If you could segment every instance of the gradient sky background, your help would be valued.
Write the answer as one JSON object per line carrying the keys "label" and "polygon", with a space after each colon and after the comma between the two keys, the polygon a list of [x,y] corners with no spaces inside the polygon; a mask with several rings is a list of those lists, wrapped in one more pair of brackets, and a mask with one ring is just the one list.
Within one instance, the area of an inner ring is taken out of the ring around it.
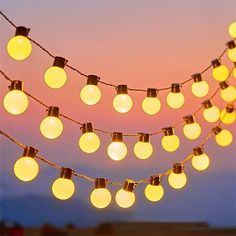
{"label": "gradient sky background", "polygon": [[[236,20],[236,1],[230,1],[35,1],[7,1],[1,0],[1,10],[18,25],[22,25],[31,28],[30,36],[56,55],[65,57],[71,64],[87,74],[96,74],[106,81],[115,84],[127,84],[131,87],[143,88],[168,86],[173,82],[180,82],[203,69],[224,50],[226,42],[230,40],[227,30],[230,23]],[[164,178],[163,183],[166,193],[163,200],[153,205],[145,199],[143,192],[145,185],[140,185],[136,190],[137,200],[135,206],[126,210],[119,210],[114,201],[109,210],[99,211],[90,206],[89,197],[93,184],[74,177],[77,190],[71,201],[61,203],[51,196],[51,184],[59,175],[58,171],[40,162],[40,172],[38,178],[32,183],[23,183],[14,177],[13,168],[15,160],[22,155],[22,150],[1,136],[0,176],[1,184],[1,217],[17,221],[25,225],[39,225],[46,222],[40,215],[42,211],[47,214],[46,209],[40,208],[40,198],[57,203],[55,210],[48,207],[49,212],[53,212],[47,222],[62,225],[70,221],[82,227],[87,224],[79,224],[86,215],[96,215],[97,219],[88,223],[92,225],[106,220],[106,211],[118,211],[117,220],[127,219],[134,221],[205,221],[214,226],[236,226],[236,205],[235,142],[228,148],[217,147],[213,137],[208,143],[205,149],[211,159],[211,166],[207,171],[200,173],[194,170],[189,163],[185,166],[189,181],[186,188],[180,191],[171,190]],[[145,93],[129,92],[135,104],[128,114],[119,114],[112,109],[112,100],[116,93],[113,88],[100,85],[102,92],[102,101],[96,106],[86,106],[80,101],[79,92],[87,80],[66,68],[69,78],[65,87],[59,90],[52,90],[45,85],[43,77],[45,71],[54,61],[34,44],[32,55],[25,61],[15,61],[6,54],[6,43],[14,34],[14,28],[0,16],[0,54],[1,69],[11,78],[24,81],[24,88],[49,105],[59,106],[62,112],[83,122],[93,122],[95,127],[113,131],[119,131],[127,133],[152,132],[180,121],[184,115],[190,114],[198,108],[204,99],[197,99],[190,92],[191,83],[184,86],[183,91],[186,97],[186,102],[183,108],[177,111],[169,109],[165,102],[167,92],[159,93],[163,108],[158,115],[148,116],[141,110],[141,101],[145,97]],[[33,146],[39,149],[39,154],[63,166],[71,167],[79,172],[95,177],[104,176],[113,180],[122,180],[126,178],[141,179],[148,177],[152,174],[162,172],[171,167],[173,163],[182,160],[191,152],[193,147],[199,144],[214,126],[203,121],[201,113],[196,118],[203,128],[202,134],[197,141],[190,141],[182,136],[182,126],[175,130],[181,141],[181,147],[174,153],[165,153],[160,144],[162,135],[154,136],[151,140],[154,147],[154,154],[149,160],[143,161],[136,159],[132,151],[136,138],[125,138],[129,153],[125,160],[118,162],[111,161],[105,152],[111,137],[100,133],[101,147],[95,154],[84,154],[78,147],[78,139],[81,133],[79,127],[63,119],[64,131],[61,137],[55,140],[47,140],[40,134],[39,125],[46,114],[44,107],[30,99],[30,106],[24,114],[16,117],[8,114],[1,105],[1,128],[27,145]],[[75,210],[64,220],[60,218],[59,204],[63,204],[65,212],[72,202],[86,205],[86,212]],[[212,78],[209,71],[203,77],[209,82],[211,95],[219,85]],[[1,79],[1,101],[7,91],[8,82]],[[17,209],[8,203],[14,200],[24,208],[20,215]],[[225,105],[218,96],[212,101],[222,109]],[[39,200],[30,208],[24,207],[30,198]],[[232,63],[224,55],[223,62],[231,67]],[[227,127],[235,134],[236,130],[232,125]],[[119,188],[111,187],[113,196]]]}

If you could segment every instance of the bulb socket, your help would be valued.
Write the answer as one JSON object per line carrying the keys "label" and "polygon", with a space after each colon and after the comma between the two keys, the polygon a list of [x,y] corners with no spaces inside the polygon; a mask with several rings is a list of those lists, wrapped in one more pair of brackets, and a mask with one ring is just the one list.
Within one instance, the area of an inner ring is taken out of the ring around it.
{"label": "bulb socket", "polygon": [[154,175],[150,177],[150,185],[157,186],[159,186],[161,182],[161,177],[158,175]]}
{"label": "bulb socket", "polygon": [[236,47],[236,45],[234,41],[233,40],[228,42],[227,41],[226,46],[229,48],[227,49],[232,49]]}
{"label": "bulb socket", "polygon": [[23,91],[23,82],[18,80],[13,80],[15,81],[12,81],[10,86],[8,86],[8,87],[10,91],[14,90],[18,90]]}
{"label": "bulb socket", "polygon": [[195,147],[194,146],[193,151],[194,155],[197,156],[202,155],[204,152],[203,147],[199,146]]}
{"label": "bulb socket", "polygon": [[148,88],[147,91],[147,97],[156,97],[157,95],[157,89],[153,88]]}
{"label": "bulb socket", "polygon": [[130,179],[126,179],[123,187],[123,190],[130,192],[134,192],[133,191],[135,187],[135,181]]}
{"label": "bulb socket", "polygon": [[196,73],[191,76],[193,78],[194,82],[201,82],[202,81],[202,77],[200,73]]}
{"label": "bulb socket", "polygon": [[216,59],[211,62],[211,63],[213,67],[213,68],[217,68],[217,67],[221,66],[221,64],[219,60],[220,59]]}
{"label": "bulb socket", "polygon": [[108,180],[104,178],[96,178],[95,181],[95,189],[104,188],[106,188]]}
{"label": "bulb socket", "polygon": [[93,128],[92,123],[83,123],[81,129],[82,133],[85,134],[83,133],[93,132]]}
{"label": "bulb socket", "polygon": [[118,85],[116,89],[117,90],[117,94],[128,94],[128,89],[127,85]]}
{"label": "bulb socket", "polygon": [[183,117],[184,120],[186,124],[191,124],[195,123],[195,120],[193,115],[187,115]]}
{"label": "bulb socket", "polygon": [[227,114],[228,113],[232,113],[234,110],[234,105],[232,104],[227,104],[226,109]]}
{"label": "bulb socket", "polygon": [[162,128],[162,132],[164,133],[164,136],[170,136],[176,134],[174,132],[174,128],[172,127],[164,127],[166,128]]}
{"label": "bulb socket", "polygon": [[203,105],[205,109],[211,108],[213,106],[210,100],[204,100],[206,101],[202,102],[202,106]]}
{"label": "bulb socket", "polygon": [[50,106],[47,111],[47,116],[50,116],[59,117],[60,113],[59,112],[59,107]]}
{"label": "bulb socket", "polygon": [[25,157],[30,157],[34,158],[36,155],[38,151],[38,150],[33,147],[29,146],[27,146],[24,148],[23,155]]}
{"label": "bulb socket", "polygon": [[180,88],[180,84],[178,83],[172,83],[171,86],[171,92],[174,93],[179,93],[181,91]]}
{"label": "bulb socket", "polygon": [[68,179],[72,179],[73,171],[71,168],[66,168],[62,167],[60,174],[60,178]]}
{"label": "bulb socket", "polygon": [[236,67],[236,62],[233,62],[235,69]]}
{"label": "bulb socket", "polygon": [[138,133],[138,140],[141,142],[149,142],[150,140],[150,135],[146,133]]}
{"label": "bulb socket", "polygon": [[27,28],[23,26],[20,26],[16,28],[15,36],[18,36],[19,35],[27,37],[30,30],[30,29]]}
{"label": "bulb socket", "polygon": [[66,59],[62,57],[56,56],[53,63],[53,66],[58,66],[56,67],[64,68],[67,62],[67,60]]}
{"label": "bulb socket", "polygon": [[123,140],[123,134],[120,132],[113,132],[112,137],[112,142],[122,142]]}
{"label": "bulb socket", "polygon": [[215,135],[219,134],[222,130],[223,129],[219,126],[217,126],[213,128],[212,131]]}
{"label": "bulb socket", "polygon": [[184,168],[183,164],[179,163],[175,163],[173,166],[173,173],[178,174],[180,174],[184,172]]}
{"label": "bulb socket", "polygon": [[94,75],[88,75],[87,80],[87,85],[97,85],[100,78],[98,76]]}
{"label": "bulb socket", "polygon": [[225,81],[223,81],[219,83],[220,87],[222,90],[228,88],[229,86],[229,84]]}

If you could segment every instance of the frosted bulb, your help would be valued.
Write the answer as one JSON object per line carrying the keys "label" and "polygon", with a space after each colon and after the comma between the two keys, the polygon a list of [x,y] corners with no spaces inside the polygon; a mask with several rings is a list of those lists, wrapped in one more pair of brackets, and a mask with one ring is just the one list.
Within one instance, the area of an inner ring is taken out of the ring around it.
{"label": "frosted bulb", "polygon": [[232,49],[229,49],[228,52],[228,57],[231,61],[236,62],[236,47]]}
{"label": "frosted bulb", "polygon": [[148,200],[152,202],[156,202],[162,199],[164,195],[164,190],[162,186],[160,185],[156,186],[154,185],[148,184],[145,189],[145,195]]}
{"label": "frosted bulb", "polygon": [[229,130],[225,129],[222,129],[219,133],[215,135],[215,140],[218,145],[224,147],[228,146],[232,143],[233,139],[233,135],[232,134]]}
{"label": "frosted bulb", "polygon": [[89,84],[89,85],[84,86],[81,91],[80,94],[81,99],[84,103],[88,105],[92,105],[96,104],[100,101],[101,97],[101,92],[98,86],[97,85],[93,85]]}
{"label": "frosted bulb", "polygon": [[127,191],[122,189],[120,189],[116,194],[115,199],[116,203],[121,207],[124,208],[128,208],[132,206],[135,202],[135,194],[132,192]]}
{"label": "frosted bulb", "polygon": [[224,65],[220,65],[220,66],[213,68],[212,73],[213,78],[218,81],[224,81],[228,78],[229,74],[229,69]]}
{"label": "frosted bulb", "polygon": [[236,22],[232,22],[234,23],[231,23],[228,29],[228,31],[229,35],[233,38],[236,38]]}
{"label": "frosted bulb", "polygon": [[93,153],[97,151],[100,146],[100,140],[98,136],[93,132],[87,132],[82,135],[79,140],[79,145],[82,151],[84,151],[86,153]]}
{"label": "frosted bulb", "polygon": [[161,108],[161,104],[160,100],[156,97],[146,97],[142,102],[142,107],[144,112],[150,115],[154,115],[158,113],[159,112]]}
{"label": "frosted bulb", "polygon": [[55,180],[52,186],[52,191],[55,197],[61,200],[66,200],[70,198],[74,194],[75,188],[73,181],[71,179],[59,178]]}
{"label": "frosted bulb", "polygon": [[135,145],[134,148],[134,152],[136,156],[140,159],[146,159],[150,157],[151,156],[153,152],[153,148],[151,143],[149,142],[142,142],[138,141]]}
{"label": "frosted bulb", "polygon": [[185,173],[176,174],[176,173],[171,172],[171,173],[168,177],[168,181],[171,187],[175,189],[179,189],[183,188],[186,184],[187,182],[187,178],[185,174]]}
{"label": "frosted bulb", "polygon": [[205,81],[201,81],[199,82],[194,82],[191,87],[192,93],[197,97],[203,97],[207,95],[209,91],[209,86],[207,82]]}
{"label": "frosted bulb", "polygon": [[178,136],[174,135],[169,135],[171,136],[164,136],[162,139],[162,146],[164,149],[165,150],[169,152],[173,152],[177,150],[178,149],[180,144],[180,140],[179,140]]}
{"label": "frosted bulb", "polygon": [[236,118],[236,112],[234,110],[231,112],[227,112],[226,108],[222,110],[220,115],[220,119],[222,123],[227,124],[231,124],[235,122]]}
{"label": "frosted bulb", "polygon": [[122,142],[112,142],[108,147],[107,151],[110,158],[116,161],[117,161],[121,160],[125,158],[127,154],[127,149],[126,145]]}
{"label": "frosted bulb", "polygon": [[220,115],[220,111],[218,107],[214,106],[211,107],[203,110],[203,115],[204,119],[208,122],[213,123],[219,120]]}
{"label": "frosted bulb", "polygon": [[169,106],[170,107],[174,109],[177,109],[183,106],[184,104],[185,99],[183,94],[181,92],[177,93],[173,93],[171,92],[167,95],[166,99],[167,103]]}
{"label": "frosted bulb", "polygon": [[208,155],[207,155],[204,153],[200,155],[196,155],[192,157],[192,166],[197,170],[202,171],[208,168],[210,163],[210,159],[209,159]]}
{"label": "frosted bulb", "polygon": [[118,96],[117,94],[113,100],[113,106],[115,110],[121,113],[125,113],[131,110],[133,104],[132,100],[129,95],[125,94],[118,94]]}
{"label": "frosted bulb", "polygon": [[93,190],[90,196],[91,203],[97,208],[103,208],[107,207],[110,203],[112,198],[111,195],[110,191],[108,189],[104,188],[98,188]]}
{"label": "frosted bulb", "polygon": [[198,138],[200,136],[201,132],[201,126],[197,123],[195,122],[191,124],[185,124],[183,128],[183,132],[185,136],[189,139],[193,140]]}
{"label": "frosted bulb", "polygon": [[226,88],[221,90],[220,93],[221,98],[226,102],[232,102],[236,100],[236,88],[230,85]]}

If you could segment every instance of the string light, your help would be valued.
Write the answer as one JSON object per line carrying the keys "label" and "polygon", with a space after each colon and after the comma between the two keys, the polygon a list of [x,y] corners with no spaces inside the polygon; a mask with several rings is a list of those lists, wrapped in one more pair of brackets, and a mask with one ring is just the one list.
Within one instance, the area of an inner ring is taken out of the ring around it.
{"label": "string light", "polygon": [[157,97],[157,90],[154,88],[148,88],[147,91],[147,97],[143,99],[142,103],[142,107],[144,112],[150,115],[154,115],[156,114],[160,111],[161,107],[161,103],[159,99]]}
{"label": "string light", "polygon": [[66,65],[67,61],[65,58],[56,56],[54,60],[53,66],[47,69],[47,70],[45,73],[44,78],[47,85],[51,88],[55,89],[62,88],[65,84],[67,80],[67,75],[64,69],[65,65]]}
{"label": "string light", "polygon": [[212,100],[205,100],[202,104],[204,108],[203,112],[203,116],[206,121],[212,123],[213,123],[219,120],[220,116],[220,112],[219,108],[213,105],[211,101]]}
{"label": "string light", "polygon": [[232,104],[228,104],[227,107],[222,110],[220,115],[220,119],[222,123],[227,124],[231,124],[235,122],[236,118],[236,113],[234,109],[234,105]]}
{"label": "string light", "polygon": [[229,35],[233,38],[236,38],[236,22],[232,22],[234,23],[231,23],[228,29],[228,31]]}
{"label": "string light", "polygon": [[16,60],[24,60],[27,58],[28,58],[32,51],[32,46],[30,41],[27,37],[30,30],[23,26],[20,26],[16,28],[16,32],[14,37],[9,40],[7,46],[7,51],[10,57]]}
{"label": "string light", "polygon": [[225,81],[224,81],[220,83],[220,89],[221,87],[220,95],[223,101],[224,100],[226,102],[233,102],[236,98],[236,88],[234,86],[230,85]]}
{"label": "string light", "polygon": [[168,177],[168,181],[170,186],[175,189],[180,189],[184,187],[187,183],[187,178],[184,172],[184,168],[183,164],[179,163],[175,163],[173,166],[173,170]]}
{"label": "string light", "polygon": [[97,208],[106,208],[111,202],[112,197],[110,192],[106,187],[107,183],[107,179],[103,178],[96,178],[95,181],[95,188],[92,192],[90,196],[91,204]]}
{"label": "string light", "polygon": [[28,103],[29,104],[27,95],[23,92],[23,85],[22,81],[14,80],[16,81],[12,81],[10,87],[9,85],[9,89],[10,91],[5,95],[3,103],[6,110],[8,112],[13,115],[18,115],[24,113],[28,107]]}
{"label": "string light", "polygon": [[164,135],[161,142],[162,146],[164,149],[165,150],[169,152],[173,152],[177,150],[178,149],[180,144],[180,140],[179,140],[178,136],[175,135],[174,128],[172,127],[165,127],[167,128],[163,128],[162,130],[164,134]]}
{"label": "string light", "polygon": [[232,41],[234,40],[230,41],[226,44],[228,47],[228,57],[231,61],[236,62],[236,45],[234,41]]}
{"label": "string light", "polygon": [[193,149],[194,156],[192,158],[192,165],[196,170],[201,171],[205,170],[209,167],[210,161],[210,160],[207,154],[204,153],[203,147],[199,146],[198,146]]}
{"label": "string light", "polygon": [[193,74],[192,77],[194,82],[191,87],[192,92],[194,96],[199,97],[203,97],[207,95],[209,91],[209,86],[207,82],[205,80],[204,82],[200,73],[195,73],[197,74]]}
{"label": "string light", "polygon": [[218,145],[224,147],[228,146],[232,143],[233,139],[233,135],[232,134],[229,130],[225,129],[223,129],[219,126],[217,126],[213,128],[212,131],[215,135],[215,140]]}
{"label": "string light", "polygon": [[167,95],[166,99],[167,103],[169,106],[170,107],[174,109],[177,109],[183,106],[185,100],[184,96],[181,92],[180,88],[180,84],[176,83],[173,83],[171,86],[171,92]]}
{"label": "string light", "polygon": [[234,78],[236,79],[236,62],[234,62],[234,67],[232,73]]}
{"label": "string light", "polygon": [[183,118],[185,122],[185,124],[183,128],[183,132],[185,136],[189,139],[193,140],[196,139],[200,136],[201,132],[201,127],[197,122],[196,124],[195,119],[193,115],[188,115],[184,117]]}
{"label": "string light", "polygon": [[215,80],[220,81],[224,81],[228,78],[229,74],[229,72],[228,68],[224,65],[221,64],[219,60],[220,59],[216,59],[212,61],[213,70],[212,71],[212,75]]}
{"label": "string light", "polygon": [[83,133],[79,140],[79,145],[82,151],[83,151],[86,153],[93,153],[97,151],[100,146],[100,140],[98,136],[94,133],[92,123],[84,123],[81,128],[82,133]]}
{"label": "string light", "polygon": [[148,134],[142,133],[138,133],[138,141],[135,145],[134,148],[134,152],[137,158],[138,157],[140,159],[145,159],[149,158],[152,154],[153,152],[153,148],[151,143],[150,142],[150,135]]}
{"label": "string light", "polygon": [[62,134],[63,128],[63,124],[59,118],[60,115],[58,107],[50,106],[47,112],[47,117],[43,119],[40,125],[40,130],[43,136],[49,139],[54,139],[58,137]]}
{"label": "string light", "polygon": [[53,182],[52,189],[53,195],[57,198],[61,200],[66,200],[70,198],[71,198],[75,191],[75,186],[72,180],[73,170],[69,168],[62,168],[61,170],[60,177]]}

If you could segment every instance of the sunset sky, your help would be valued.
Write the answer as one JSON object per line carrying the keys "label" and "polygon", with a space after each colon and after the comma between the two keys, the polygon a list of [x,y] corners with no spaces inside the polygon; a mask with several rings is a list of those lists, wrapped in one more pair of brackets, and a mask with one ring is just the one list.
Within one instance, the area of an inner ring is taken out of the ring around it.
{"label": "sunset sky", "polygon": [[[94,74],[100,76],[102,80],[114,84],[126,84],[132,88],[167,87],[174,82],[181,82],[206,68],[212,60],[218,57],[225,47],[225,43],[231,39],[227,31],[230,24],[236,20],[236,1],[230,1],[114,1],[23,1],[1,0],[1,10],[17,25],[31,28],[29,36],[42,45],[55,55],[65,57],[69,64],[77,68],[86,74]],[[112,100],[116,93],[115,89],[99,84],[102,92],[102,98],[98,105],[88,106],[82,103],[79,94],[86,82],[85,78],[66,68],[68,80],[64,88],[53,90],[46,86],[43,78],[46,69],[52,65],[53,59],[35,45],[30,57],[23,61],[15,61],[8,56],[6,49],[7,42],[15,33],[15,29],[0,16],[0,67],[11,79],[23,81],[25,89],[48,105],[59,106],[61,112],[83,123],[92,122],[96,128],[127,133],[154,132],[177,123],[186,115],[191,114],[218,88],[218,84],[211,76],[211,71],[206,72],[203,77],[210,85],[209,95],[202,99],[196,98],[191,93],[191,82],[186,84],[182,91],[186,99],[184,107],[178,110],[168,108],[165,99],[168,92],[160,92],[158,95],[162,103],[161,112],[154,116],[149,116],[142,111],[141,103],[146,94],[142,92],[129,92],[134,104],[132,110],[125,114],[119,114],[112,108]],[[124,137],[128,148],[128,156],[120,162],[111,161],[105,150],[111,141],[109,134],[97,133],[101,141],[101,148],[95,154],[84,154],[77,145],[81,133],[79,126],[62,118],[64,130],[60,138],[53,140],[44,139],[39,130],[39,124],[46,114],[45,108],[31,99],[28,110],[22,115],[14,116],[7,113],[2,105],[0,109],[1,119],[1,129],[27,145],[39,149],[39,154],[61,166],[70,167],[79,172],[94,177],[105,177],[109,179],[122,181],[127,178],[136,180],[148,178],[152,174],[159,173],[171,168],[173,163],[183,160],[208,134],[216,124],[210,124],[204,121],[200,111],[196,118],[203,131],[200,137],[194,141],[187,140],[183,135],[182,126],[176,128],[176,134],[180,137],[181,145],[175,153],[168,153],[161,148],[161,134],[150,138],[154,148],[154,155],[148,160],[138,160],[133,153],[133,147],[136,141],[136,137]],[[132,208],[119,211],[120,219],[125,218],[134,221],[205,221],[214,226],[236,226],[236,206],[235,141],[227,148],[218,147],[213,136],[204,149],[211,159],[211,164],[208,170],[200,173],[193,169],[188,161],[185,168],[189,183],[183,190],[177,191],[170,188],[166,178],[162,180],[166,195],[160,202],[153,204],[147,201],[143,193],[145,185],[139,185],[135,191],[137,202]],[[0,197],[2,201],[21,199],[24,206],[24,199],[34,196],[51,199],[51,183],[60,175],[57,170],[40,162],[40,172],[36,180],[31,183],[24,183],[14,177],[13,164],[22,154],[22,150],[1,136],[0,175]],[[86,214],[95,214],[88,199],[93,186],[90,182],[73,177],[77,190],[72,199],[62,203],[55,199],[60,204],[69,205],[71,201],[80,202],[88,206]],[[27,225],[39,225],[46,222],[36,215],[21,218],[17,209],[9,211],[5,205],[0,216]],[[1,77],[1,102],[8,89],[9,82]],[[218,94],[212,102],[221,109],[225,107]],[[103,211],[96,212],[99,216],[95,223],[104,222]],[[232,64],[225,55],[221,61],[232,69]],[[51,223],[57,223],[58,212],[55,208]],[[77,214],[77,224],[83,217],[84,212],[72,213]],[[226,127],[236,135],[235,124]],[[113,197],[120,187],[112,186],[111,190]],[[118,208],[113,198],[110,210]],[[236,85],[236,79],[230,78],[231,83]],[[21,213],[27,215],[30,208]],[[35,211],[42,209],[35,207]]]}

